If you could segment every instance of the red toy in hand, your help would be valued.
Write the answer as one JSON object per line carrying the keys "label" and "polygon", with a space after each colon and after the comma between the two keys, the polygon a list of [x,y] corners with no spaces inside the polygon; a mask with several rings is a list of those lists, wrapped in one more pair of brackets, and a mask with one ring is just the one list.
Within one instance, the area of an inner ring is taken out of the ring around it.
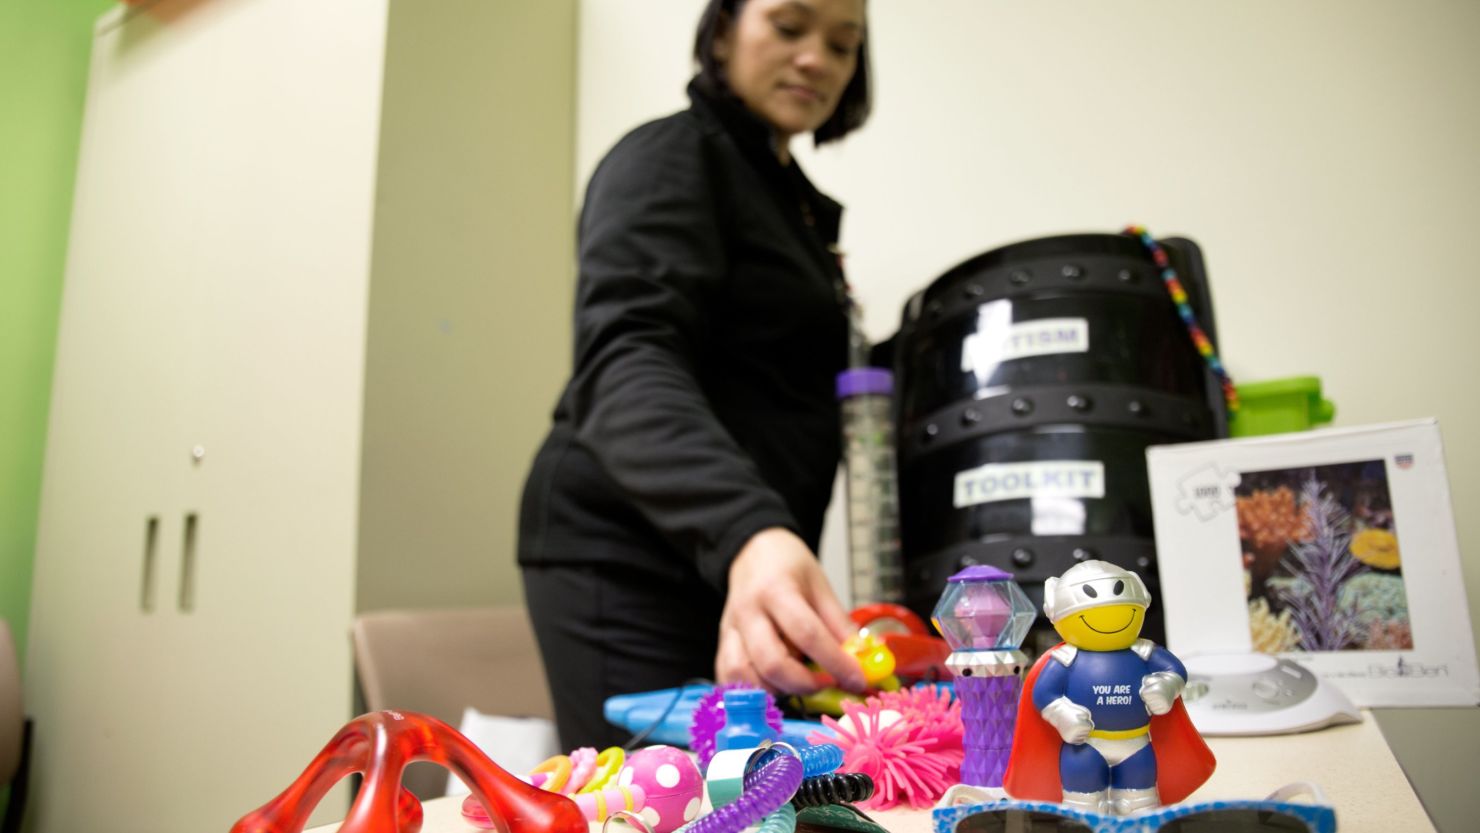
{"label": "red toy in hand", "polygon": [[359,716],[344,726],[300,775],[281,795],[236,822],[230,833],[300,833],[317,804],[335,783],[352,772],[365,773],[363,784],[339,833],[419,833],[423,819],[420,801],[400,784],[406,765],[425,760],[442,765],[460,777],[489,812],[498,833],[586,833],[589,823],[569,797],[530,786],[499,767],[461,734],[435,717],[407,712],[383,711]]}

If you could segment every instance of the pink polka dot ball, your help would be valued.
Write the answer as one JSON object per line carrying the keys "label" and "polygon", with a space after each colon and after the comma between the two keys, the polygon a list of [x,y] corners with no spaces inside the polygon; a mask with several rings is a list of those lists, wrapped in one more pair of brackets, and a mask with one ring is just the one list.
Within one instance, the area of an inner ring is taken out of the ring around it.
{"label": "pink polka dot ball", "polygon": [[645,805],[639,813],[655,833],[670,833],[698,816],[702,805],[703,779],[696,765],[685,752],[672,746],[661,745],[643,748],[632,754],[618,776],[618,784],[625,786],[640,786],[646,795]]}

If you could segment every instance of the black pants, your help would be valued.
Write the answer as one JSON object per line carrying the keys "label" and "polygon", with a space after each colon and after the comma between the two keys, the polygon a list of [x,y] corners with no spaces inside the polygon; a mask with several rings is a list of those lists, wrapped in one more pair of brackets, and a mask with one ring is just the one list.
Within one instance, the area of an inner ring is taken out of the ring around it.
{"label": "black pants", "polygon": [[554,705],[561,746],[568,751],[582,746],[603,747],[624,744],[634,733],[607,723],[603,716],[603,702],[610,696],[679,686],[694,678],[712,678],[723,598],[691,570],[682,578],[609,565],[548,565],[522,567],[525,599],[538,640]]}

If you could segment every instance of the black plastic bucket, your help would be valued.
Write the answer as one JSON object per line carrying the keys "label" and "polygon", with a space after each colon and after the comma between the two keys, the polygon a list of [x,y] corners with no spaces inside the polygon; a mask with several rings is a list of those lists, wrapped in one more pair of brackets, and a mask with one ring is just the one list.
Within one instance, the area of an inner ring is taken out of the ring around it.
{"label": "black plastic bucket", "polygon": [[[951,574],[974,563],[1010,570],[1035,602],[1041,604],[1043,581],[1090,557],[1111,561],[1139,572],[1155,597],[1159,590],[1145,455],[1147,446],[1226,436],[1226,416],[1217,382],[1198,355],[1154,264],[1138,240],[1124,235],[1082,234],[1032,240],[989,251],[950,270],[909,301],[892,349],[898,387],[898,453],[902,549],[908,605],[927,617]],[[1215,336],[1200,250],[1189,239],[1162,240],[1208,338]],[[1144,633],[1148,638],[1163,641],[1159,606],[1153,604]]]}

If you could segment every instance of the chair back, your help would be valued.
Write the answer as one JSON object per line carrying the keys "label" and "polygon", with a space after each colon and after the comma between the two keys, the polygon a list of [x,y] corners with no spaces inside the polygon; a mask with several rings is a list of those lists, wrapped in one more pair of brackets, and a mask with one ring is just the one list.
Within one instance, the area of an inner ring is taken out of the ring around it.
{"label": "chair back", "polygon": [[[367,612],[355,618],[352,634],[357,676],[368,710],[407,710],[430,715],[457,727],[467,706],[489,715],[553,718],[553,707],[539,650],[524,606],[506,606],[462,609],[394,610]],[[413,764],[406,772],[405,785],[423,799],[442,795],[446,780],[445,770],[426,764]]]}

